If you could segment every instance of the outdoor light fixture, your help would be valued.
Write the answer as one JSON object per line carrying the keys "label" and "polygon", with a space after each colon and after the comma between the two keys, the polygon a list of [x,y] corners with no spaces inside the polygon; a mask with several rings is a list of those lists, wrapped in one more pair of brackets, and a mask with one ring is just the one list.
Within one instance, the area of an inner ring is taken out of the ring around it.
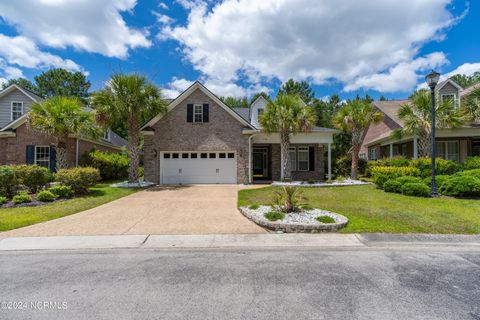
{"label": "outdoor light fixture", "polygon": [[431,73],[426,76],[426,81],[431,91],[431,145],[432,143],[431,150],[431,169],[432,173],[431,180],[431,196],[438,196],[438,193],[435,180],[436,170],[435,160],[436,156],[435,130],[436,125],[435,116],[435,88],[438,83],[440,76],[440,74],[432,70]]}

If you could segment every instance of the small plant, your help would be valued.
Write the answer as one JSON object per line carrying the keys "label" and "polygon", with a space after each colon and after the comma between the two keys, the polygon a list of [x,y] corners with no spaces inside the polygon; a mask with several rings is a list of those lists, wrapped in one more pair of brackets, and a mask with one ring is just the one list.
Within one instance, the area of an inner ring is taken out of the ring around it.
{"label": "small plant", "polygon": [[32,201],[32,197],[27,193],[25,192],[21,192],[19,193],[12,198],[14,199],[12,199],[15,204],[27,203]]}
{"label": "small plant", "polygon": [[335,219],[329,216],[325,216],[325,215],[323,216],[318,216],[316,219],[317,221],[321,223],[328,224],[334,223],[336,222]]}
{"label": "small plant", "polygon": [[128,177],[129,159],[126,154],[104,152],[96,150],[92,150],[91,152],[84,154],[82,161],[82,165],[97,168],[100,172],[102,180],[124,179]]}
{"label": "small plant", "polygon": [[55,185],[57,186],[53,186],[47,190],[49,191],[59,198],[70,198],[72,197],[74,193],[71,187],[63,185]]}
{"label": "small plant", "polygon": [[305,205],[301,205],[301,209],[304,211],[309,211],[314,209],[314,207],[310,205],[306,204]]}
{"label": "small plant", "polygon": [[257,204],[252,204],[254,205],[250,205],[249,208],[249,209],[254,210],[258,209],[259,207],[259,205]]}
{"label": "small plant", "polygon": [[283,186],[279,191],[275,191],[273,202],[273,207],[285,213],[296,212],[300,211],[301,208],[299,203],[303,200],[302,195],[300,188],[296,187],[289,187]]}
{"label": "small plant", "polygon": [[43,202],[51,202],[55,200],[56,196],[51,192],[47,190],[43,190],[37,194],[37,200]]}
{"label": "small plant", "polygon": [[0,166],[0,196],[4,196],[9,198],[13,196],[18,189],[19,185],[17,176],[15,170],[10,166]]}
{"label": "small plant", "polygon": [[396,179],[389,179],[391,180],[387,180],[383,185],[384,190],[385,192],[396,193],[401,193],[402,183]]}
{"label": "small plant", "polygon": [[283,212],[279,211],[271,211],[267,213],[265,213],[264,217],[270,221],[274,221],[281,220],[285,217],[285,214]]}
{"label": "small plant", "polygon": [[386,181],[404,176],[419,176],[421,171],[417,168],[411,167],[393,167],[379,166],[377,167],[373,167],[370,171],[374,182],[378,187],[383,188],[383,185]]}
{"label": "small plant", "polygon": [[98,169],[89,167],[77,167],[79,168],[66,169],[62,169],[57,172],[55,176],[56,181],[57,181],[64,185],[71,187],[75,194],[84,194],[88,193],[88,189],[93,186],[100,181],[100,174]]}
{"label": "small plant", "polygon": [[6,197],[0,196],[0,205],[2,205],[6,203],[7,202],[7,198]]}
{"label": "small plant", "polygon": [[403,185],[401,190],[403,194],[408,196],[425,197],[429,197],[430,195],[430,188],[422,182],[421,183],[415,182],[411,182]]}
{"label": "small plant", "polygon": [[464,167],[466,170],[479,169],[480,169],[480,156],[474,156],[470,157],[467,157],[464,163]]}
{"label": "small plant", "polygon": [[35,193],[50,182],[53,181],[53,176],[51,172],[46,168],[41,166],[35,165],[17,165],[12,167],[15,171],[15,172],[20,184],[21,184],[28,188],[31,193]]}

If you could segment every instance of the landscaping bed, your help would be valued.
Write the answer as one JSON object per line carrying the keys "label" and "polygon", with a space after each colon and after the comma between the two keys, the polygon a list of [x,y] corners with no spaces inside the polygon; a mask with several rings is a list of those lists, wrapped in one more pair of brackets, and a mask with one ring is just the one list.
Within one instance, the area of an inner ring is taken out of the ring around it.
{"label": "landscaping bed", "polygon": [[[273,222],[264,216],[276,209],[270,206],[254,206],[248,207],[244,207],[240,207],[240,211],[249,219],[262,226],[271,230],[296,233],[311,232],[335,231],[347,225],[348,219],[341,215],[328,211],[317,209],[310,209],[298,212],[292,212],[287,214],[279,215],[284,217]],[[328,223],[320,221],[328,221]]]}
{"label": "landscaping bed", "polygon": [[363,185],[369,184],[371,183],[359,180],[357,180],[347,179],[349,178],[342,180],[336,180],[323,182],[317,181],[300,181],[284,182],[276,181],[272,183],[272,186],[287,186],[308,187],[327,187],[342,186]]}

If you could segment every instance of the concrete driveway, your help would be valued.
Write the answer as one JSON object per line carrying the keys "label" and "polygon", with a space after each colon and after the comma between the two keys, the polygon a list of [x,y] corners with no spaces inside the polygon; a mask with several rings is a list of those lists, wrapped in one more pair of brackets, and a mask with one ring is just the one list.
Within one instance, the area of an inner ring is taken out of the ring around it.
{"label": "concrete driveway", "polygon": [[6,232],[0,234],[0,238],[11,237],[39,236],[80,235],[118,235],[125,234],[136,235],[159,234],[232,234],[265,233],[266,231],[243,216],[237,209],[237,193],[240,187],[236,185],[196,185],[194,186],[160,187],[148,189],[86,211],[62,218]]}

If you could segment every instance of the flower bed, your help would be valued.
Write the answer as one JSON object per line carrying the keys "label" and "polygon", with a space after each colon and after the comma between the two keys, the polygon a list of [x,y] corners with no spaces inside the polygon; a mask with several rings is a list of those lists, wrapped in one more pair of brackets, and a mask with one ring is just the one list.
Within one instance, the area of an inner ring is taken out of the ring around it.
{"label": "flower bed", "polygon": [[300,181],[284,182],[276,181],[272,183],[272,186],[287,186],[310,187],[324,187],[341,186],[362,185],[371,184],[368,182],[357,180],[346,179],[344,180],[336,180],[329,182],[312,182]]}
{"label": "flower bed", "polygon": [[[258,208],[240,207],[242,214],[259,225],[275,231],[281,231],[289,233],[310,233],[326,231],[335,231],[347,225],[348,220],[345,216],[332,212],[319,209],[312,209],[299,212],[287,213],[283,219],[275,221],[271,221],[265,218],[265,214],[274,210],[271,206],[259,206]],[[332,223],[322,223],[317,220],[317,218],[323,216],[331,217],[336,222]]]}

